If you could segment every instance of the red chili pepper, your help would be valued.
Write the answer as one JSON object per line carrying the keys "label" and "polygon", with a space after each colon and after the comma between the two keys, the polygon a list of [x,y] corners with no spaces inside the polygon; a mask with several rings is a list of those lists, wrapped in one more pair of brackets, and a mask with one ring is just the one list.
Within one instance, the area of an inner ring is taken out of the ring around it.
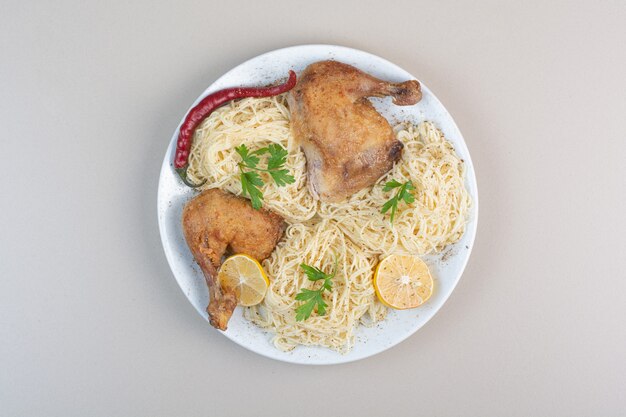
{"label": "red chili pepper", "polygon": [[190,110],[180,128],[174,162],[175,169],[185,184],[193,188],[201,186],[204,182],[200,184],[193,184],[187,179],[188,160],[194,132],[198,125],[216,109],[230,101],[237,99],[251,97],[268,97],[278,95],[290,90],[296,85],[296,72],[289,70],[289,78],[285,83],[274,86],[251,88],[245,88],[241,87],[224,89],[211,94],[200,101],[195,107]]}

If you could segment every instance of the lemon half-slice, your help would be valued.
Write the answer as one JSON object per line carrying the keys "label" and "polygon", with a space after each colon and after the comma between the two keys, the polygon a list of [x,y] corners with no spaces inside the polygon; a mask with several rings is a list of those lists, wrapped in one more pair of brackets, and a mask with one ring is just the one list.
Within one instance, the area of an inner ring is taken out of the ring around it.
{"label": "lemon half-slice", "polygon": [[244,254],[237,254],[226,259],[219,270],[217,278],[218,283],[223,287],[233,289],[239,301],[239,304],[243,306],[252,306],[261,302],[265,295],[269,285],[269,281],[262,267],[256,259]]}
{"label": "lemon half-slice", "polygon": [[419,307],[429,299],[433,291],[433,279],[426,264],[418,256],[402,255],[390,255],[381,261],[377,266],[374,277],[374,285],[377,296],[382,303],[387,306],[396,309],[407,309]]}

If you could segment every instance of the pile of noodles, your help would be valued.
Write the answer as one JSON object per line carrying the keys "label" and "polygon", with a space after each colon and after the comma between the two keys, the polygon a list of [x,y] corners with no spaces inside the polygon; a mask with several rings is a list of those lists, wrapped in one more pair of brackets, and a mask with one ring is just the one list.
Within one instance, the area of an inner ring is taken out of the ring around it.
{"label": "pile of noodles", "polygon": [[289,123],[289,112],[284,95],[274,97],[245,99],[231,103],[214,111],[196,130],[189,159],[188,176],[193,181],[208,180],[204,188],[220,188],[241,196],[241,186],[239,175],[238,162],[242,160],[233,148],[244,143],[251,151],[274,143],[280,144],[289,151],[286,167],[295,178],[295,182],[282,187],[275,186],[267,174],[261,173],[266,185],[262,189],[265,207],[281,215],[289,222],[298,222],[305,221],[316,215],[317,203],[307,191],[305,170],[306,164],[305,156],[292,139]]}
{"label": "pile of noodles", "polygon": [[[351,196],[348,201],[338,204],[321,203],[318,213],[324,219],[334,219],[348,237],[369,253],[388,255],[393,253],[422,254],[441,251],[444,247],[459,240],[464,233],[470,202],[470,197],[464,185],[465,171],[463,161],[459,159],[452,146],[431,122],[422,122],[418,126],[408,125],[398,125],[395,129],[397,136],[405,145],[400,162],[371,188],[364,189]],[[400,203],[392,225],[388,217],[380,214],[381,208],[394,192],[383,192],[384,183],[393,179],[401,183],[411,180],[415,188],[415,202],[410,205]]]}
{"label": "pile of noodles", "polygon": [[[230,103],[211,114],[196,131],[190,156],[189,177],[194,182],[207,180],[205,188],[221,188],[241,196],[238,163],[240,159],[234,148],[242,143],[252,150],[277,142],[289,151],[286,167],[295,178],[295,183],[279,188],[266,176],[262,189],[264,206],[284,217],[288,224],[285,235],[273,253],[263,264],[271,283],[264,301],[257,306],[245,308],[245,318],[274,333],[273,343],[281,350],[289,350],[299,345],[320,345],[345,353],[354,345],[356,327],[360,324],[371,325],[385,318],[386,308],[377,301],[372,283],[374,269],[381,256],[396,253],[424,254],[442,251],[444,247],[459,240],[464,233],[471,201],[464,184],[465,172],[464,164],[440,131],[429,121],[417,125],[403,124],[395,127],[396,136],[405,144],[401,160],[373,186],[359,191],[344,202],[336,204],[322,203],[313,199],[306,187],[306,158],[292,137],[289,122],[290,114],[284,96],[246,99]],[[295,310],[299,304],[294,297],[303,288],[313,289],[320,285],[308,280],[298,265],[304,263],[329,272],[333,269],[336,257],[338,264],[337,276],[333,279],[333,291],[323,293],[328,306],[327,312],[323,317],[314,313],[305,321],[295,321]],[[393,196],[394,191],[383,192],[383,184],[393,179],[400,182],[413,181],[415,201],[409,205],[400,202],[393,225],[380,211],[384,203]]]}

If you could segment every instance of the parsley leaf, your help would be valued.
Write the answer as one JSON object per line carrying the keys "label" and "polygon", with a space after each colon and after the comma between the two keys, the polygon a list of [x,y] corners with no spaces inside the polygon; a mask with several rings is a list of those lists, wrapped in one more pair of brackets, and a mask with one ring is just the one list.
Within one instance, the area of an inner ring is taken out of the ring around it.
{"label": "parsley leaf", "polygon": [[315,267],[310,266],[303,263],[299,266],[303,269],[308,279],[312,281],[316,281],[321,279],[325,279],[328,275],[319,269]]}
{"label": "parsley leaf", "polygon": [[394,180],[387,182],[384,187],[383,190],[385,192],[391,191],[393,189],[401,186],[402,184],[397,181],[394,178]]}
{"label": "parsley leaf", "polygon": [[286,164],[288,151],[280,145],[275,144],[271,144],[267,149],[270,155],[267,166],[269,172],[274,181],[278,186],[282,186],[293,183],[295,182],[295,178],[289,174],[289,171],[282,167]]}
{"label": "parsley leaf", "polygon": [[235,148],[235,151],[238,153],[242,160],[243,165],[249,168],[254,169],[260,161],[259,157],[255,155],[255,152],[251,153],[245,144],[243,144]]}
{"label": "parsley leaf", "polygon": [[253,155],[259,155],[259,156],[264,154],[268,152],[268,147],[262,147],[264,148],[260,148],[250,153]]}
{"label": "parsley leaf", "polygon": [[296,321],[302,321],[308,319],[317,306],[317,314],[321,316],[326,314],[327,303],[323,299],[323,295],[324,291],[332,291],[332,279],[334,278],[337,271],[337,260],[335,257],[335,264],[333,272],[329,275],[318,268],[303,264],[300,265],[307,276],[308,280],[315,282],[316,281],[324,280],[322,286],[317,290],[311,290],[303,288],[296,296],[295,299],[299,301],[303,301],[305,302],[296,308]]}
{"label": "parsley leaf", "polygon": [[[295,182],[295,178],[289,174],[289,170],[284,167],[287,159],[288,151],[280,145],[274,144],[256,150],[251,152],[244,143],[234,148],[242,160],[238,164],[241,173],[240,178],[242,186],[242,193],[244,197],[249,196],[254,209],[260,209],[262,205],[263,195],[260,187],[264,186],[264,181],[257,172],[268,172],[278,187],[284,186]],[[268,153],[270,154],[267,165],[267,169],[259,168],[260,156]]]}
{"label": "parsley leaf", "polygon": [[320,291],[316,291],[312,290],[302,289],[303,291],[296,295],[296,300],[303,301],[307,301],[296,309],[296,321],[302,321],[308,318],[312,313],[316,305],[318,308],[318,314],[325,315],[325,309],[327,305],[323,299]]}
{"label": "parsley leaf", "polygon": [[390,222],[393,223],[399,202],[403,201],[407,204],[411,204],[416,200],[411,191],[416,189],[410,180],[402,184],[395,180],[393,180],[386,183],[383,189],[384,193],[392,190],[398,188],[397,193],[383,205],[381,211],[382,215],[391,210],[390,217]]}
{"label": "parsley leaf", "polygon": [[270,154],[270,157],[268,161],[268,169],[270,170],[278,168],[285,164],[287,159],[288,151],[280,145],[276,144],[271,144],[267,149]]}
{"label": "parsley leaf", "polygon": [[249,196],[250,198],[252,207],[257,210],[261,208],[262,204],[263,195],[259,187],[263,186],[263,182],[259,174],[253,171],[248,171],[246,172],[241,169],[241,175],[242,193],[244,197]]}
{"label": "parsley leaf", "polygon": [[270,174],[277,186],[282,186],[293,183],[295,182],[295,178],[291,175],[290,175],[288,170],[286,169],[282,169],[278,170],[270,171]]}

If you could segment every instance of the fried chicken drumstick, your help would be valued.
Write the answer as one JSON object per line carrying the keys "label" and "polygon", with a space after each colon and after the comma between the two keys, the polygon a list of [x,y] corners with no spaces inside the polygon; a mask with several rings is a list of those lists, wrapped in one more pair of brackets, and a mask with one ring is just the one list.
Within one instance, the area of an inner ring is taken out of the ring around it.
{"label": "fried chicken drumstick", "polygon": [[270,256],[283,233],[285,225],[283,219],[278,215],[264,209],[254,210],[249,201],[218,189],[210,189],[203,192],[188,202],[183,210],[182,223],[186,241],[196,261],[202,269],[209,290],[210,300],[207,309],[211,325],[220,330],[226,330],[228,322],[238,302],[236,294],[230,288],[223,288],[217,281],[217,272],[222,262],[222,258],[228,250],[234,253],[244,253],[260,261]]}

